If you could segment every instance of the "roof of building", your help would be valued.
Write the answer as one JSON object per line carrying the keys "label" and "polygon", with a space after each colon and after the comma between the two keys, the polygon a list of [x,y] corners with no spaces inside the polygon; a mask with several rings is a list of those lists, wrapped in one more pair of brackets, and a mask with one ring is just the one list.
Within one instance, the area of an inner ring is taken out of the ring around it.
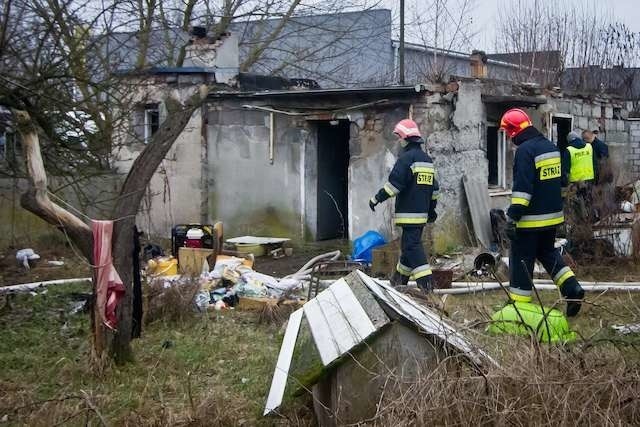
{"label": "roof of building", "polygon": [[566,89],[578,91],[586,93],[615,95],[628,100],[640,100],[640,68],[626,68],[622,66],[607,68],[603,68],[599,66],[591,66],[589,67],[567,68],[564,72],[562,78],[562,87]]}

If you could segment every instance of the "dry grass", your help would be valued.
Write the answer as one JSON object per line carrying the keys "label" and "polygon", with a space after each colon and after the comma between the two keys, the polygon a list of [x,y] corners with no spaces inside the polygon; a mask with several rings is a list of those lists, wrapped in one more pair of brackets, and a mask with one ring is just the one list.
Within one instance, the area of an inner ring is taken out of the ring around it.
{"label": "dry grass", "polygon": [[640,378],[637,364],[629,365],[619,351],[608,346],[591,347],[586,351],[575,351],[559,348],[538,348],[533,346],[525,347],[514,344],[514,350],[499,368],[491,369],[483,375],[478,375],[468,370],[447,369],[448,364],[442,363],[433,373],[410,384],[403,384],[402,393],[384,402],[378,416],[370,424],[403,426],[418,425],[594,425],[600,426],[637,425],[640,421],[640,406],[637,399],[640,394]]}
{"label": "dry grass", "polygon": [[[0,342],[0,419],[6,415],[9,421],[2,425],[103,425],[146,426],[313,425],[313,416],[308,400],[297,398],[285,402],[279,418],[263,418],[261,414],[281,340],[279,319],[285,315],[278,312],[275,324],[260,324],[260,315],[235,311],[210,313],[206,316],[187,316],[178,322],[159,317],[144,329],[142,339],[134,341],[136,363],[121,367],[111,367],[103,378],[94,377],[86,365],[88,346],[88,320],[81,314],[60,318],[59,311],[69,307],[69,295],[78,287],[60,287],[40,296],[18,295],[12,310],[1,315]],[[452,296],[447,300],[447,310],[464,332],[480,342],[502,366],[479,374],[456,359],[451,359],[413,380],[398,382],[390,375],[387,383],[389,392],[368,424],[381,426],[450,425],[638,425],[640,421],[640,352],[639,336],[620,337],[608,330],[611,324],[640,322],[640,294],[588,295],[589,303],[572,325],[585,339],[569,346],[551,347],[516,338],[487,336],[484,331],[488,317],[504,300],[503,294],[494,292],[476,295]],[[557,298],[554,293],[544,292],[545,303],[552,305]]]}
{"label": "dry grass", "polygon": [[[471,336],[499,362],[500,367],[488,367],[481,374],[455,358],[439,363],[435,370],[421,374],[413,381],[400,380],[391,375],[386,382],[388,391],[375,417],[367,421],[366,425],[393,426],[448,425],[464,426],[473,425],[590,425],[605,426],[640,425],[640,335],[619,336],[608,327],[614,324],[636,323],[640,321],[640,294],[602,295],[588,293],[586,304],[580,316],[572,321],[572,328],[581,335],[582,339],[572,344],[553,346],[538,344],[535,340],[505,336],[489,336],[484,331],[492,312],[504,303],[504,297],[497,292],[474,295],[453,296],[446,301],[449,309],[467,335]],[[558,297],[549,291],[542,294],[545,305],[552,305]]]}
{"label": "dry grass", "polygon": [[162,280],[156,280],[150,285],[144,287],[144,298],[145,302],[144,315],[144,323],[148,324],[160,319],[171,322],[176,321],[181,321],[192,315],[194,306],[193,301],[195,296],[200,290],[201,286],[196,279],[185,279],[186,281],[179,285],[166,288],[164,286]]}

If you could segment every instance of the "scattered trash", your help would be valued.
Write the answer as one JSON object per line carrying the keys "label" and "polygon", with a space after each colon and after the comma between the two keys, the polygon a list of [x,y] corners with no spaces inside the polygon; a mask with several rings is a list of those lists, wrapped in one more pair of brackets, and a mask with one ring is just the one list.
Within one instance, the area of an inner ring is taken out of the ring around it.
{"label": "scattered trash", "polygon": [[372,251],[373,249],[384,245],[387,243],[383,236],[376,231],[370,230],[354,240],[353,245],[353,249],[351,259],[355,261],[364,261],[370,264],[372,261],[373,256]]}
{"label": "scattered trash", "polygon": [[241,380],[241,381],[242,384],[246,384],[249,380],[248,378],[244,378],[244,376]]}
{"label": "scattered trash", "polygon": [[[273,256],[275,258],[281,257],[281,252],[284,253],[284,245],[290,241],[290,239],[286,238],[263,237],[249,236],[243,236],[225,240],[227,244],[232,245],[239,254],[252,254],[256,257],[267,255]],[[279,249],[280,251],[274,256],[272,252]]]}
{"label": "scattered trash", "polygon": [[611,328],[619,334],[625,335],[629,334],[640,333],[640,323],[634,323],[636,324],[616,325],[612,325]]}
{"label": "scattered trash", "polygon": [[70,315],[74,315],[84,311],[86,305],[86,301],[78,301],[73,303],[69,312]]}
{"label": "scattered trash", "polygon": [[619,213],[601,220],[593,225],[593,235],[595,239],[603,239],[609,242],[613,246],[616,256],[628,257],[640,255],[640,213]]}
{"label": "scattered trash", "polygon": [[33,249],[28,248],[17,251],[16,256],[17,261],[27,269],[31,269],[31,264],[35,263],[36,261],[40,259],[40,256],[33,251]]}
{"label": "scattered trash", "polygon": [[153,276],[172,276],[178,274],[178,267],[177,260],[173,257],[158,257],[148,261],[146,271],[148,275]]}
{"label": "scattered trash", "polygon": [[274,259],[280,259],[285,257],[285,256],[283,248],[278,248],[273,250],[272,250],[269,252],[270,256]]}
{"label": "scattered trash", "polygon": [[62,261],[54,260],[50,260],[46,262],[48,265],[57,267],[64,266],[65,263]]}
{"label": "scattered trash", "polygon": [[150,243],[152,244],[147,244],[143,249],[143,259],[146,263],[147,262],[152,259],[164,256],[164,251],[162,247],[156,244]]}
{"label": "scattered trash", "polygon": [[620,205],[620,209],[621,211],[626,213],[630,213],[634,212],[634,206],[631,202],[627,201],[623,201]]}

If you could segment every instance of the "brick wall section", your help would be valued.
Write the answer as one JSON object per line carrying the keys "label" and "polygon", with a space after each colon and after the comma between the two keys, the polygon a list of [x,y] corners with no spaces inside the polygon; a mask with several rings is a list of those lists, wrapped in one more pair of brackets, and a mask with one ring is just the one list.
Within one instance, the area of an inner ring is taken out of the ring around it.
{"label": "brick wall section", "polygon": [[632,166],[633,172],[633,176],[636,178],[640,178],[640,119],[628,119],[629,126],[630,142],[630,158]]}

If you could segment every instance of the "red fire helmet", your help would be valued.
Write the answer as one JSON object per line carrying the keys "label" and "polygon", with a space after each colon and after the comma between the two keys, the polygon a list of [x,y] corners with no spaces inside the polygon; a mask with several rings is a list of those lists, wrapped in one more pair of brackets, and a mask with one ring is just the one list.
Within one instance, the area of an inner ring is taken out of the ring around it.
{"label": "red fire helmet", "polygon": [[414,136],[420,137],[421,135],[419,129],[417,125],[413,120],[409,119],[404,119],[397,123],[394,128],[393,132],[399,136],[403,139],[405,139],[409,137]]}
{"label": "red fire helmet", "polygon": [[516,136],[525,129],[533,125],[531,120],[527,114],[523,110],[514,108],[509,110],[505,112],[501,119],[500,128],[504,130],[509,137],[512,138]]}

